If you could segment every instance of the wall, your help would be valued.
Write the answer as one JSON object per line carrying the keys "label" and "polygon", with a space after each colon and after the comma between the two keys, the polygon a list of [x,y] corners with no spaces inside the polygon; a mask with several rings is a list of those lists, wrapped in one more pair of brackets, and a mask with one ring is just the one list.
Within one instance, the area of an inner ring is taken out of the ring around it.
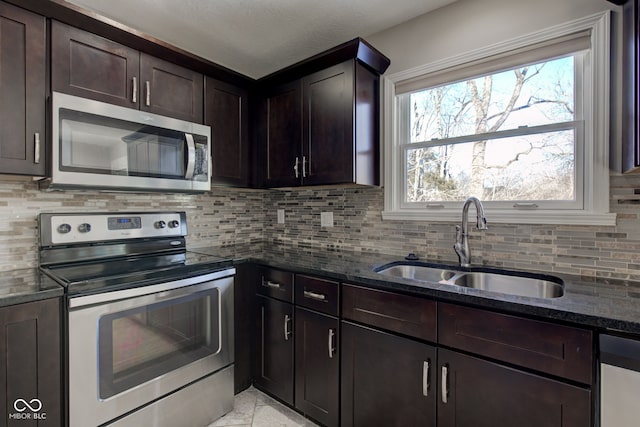
{"label": "wall", "polygon": [[248,243],[262,239],[262,225],[260,221],[263,203],[263,193],[258,191],[221,188],[216,188],[209,194],[192,195],[188,194],[174,194],[104,193],[89,191],[77,191],[43,192],[38,189],[37,184],[27,179],[11,180],[3,176],[0,180],[0,217],[3,221],[0,225],[0,271],[37,266],[37,214],[41,212],[106,211],[152,211],[161,210],[186,211],[188,228],[187,247],[208,246],[222,246],[238,243]]}

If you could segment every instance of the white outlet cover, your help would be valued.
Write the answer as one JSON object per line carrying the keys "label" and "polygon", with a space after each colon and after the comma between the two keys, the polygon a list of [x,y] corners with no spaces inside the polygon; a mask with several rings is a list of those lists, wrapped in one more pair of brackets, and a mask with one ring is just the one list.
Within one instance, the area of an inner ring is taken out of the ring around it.
{"label": "white outlet cover", "polygon": [[277,209],[277,223],[280,224],[284,224],[285,222],[285,213],[284,209]]}
{"label": "white outlet cover", "polygon": [[321,227],[333,227],[334,225],[333,216],[333,212],[321,212]]}

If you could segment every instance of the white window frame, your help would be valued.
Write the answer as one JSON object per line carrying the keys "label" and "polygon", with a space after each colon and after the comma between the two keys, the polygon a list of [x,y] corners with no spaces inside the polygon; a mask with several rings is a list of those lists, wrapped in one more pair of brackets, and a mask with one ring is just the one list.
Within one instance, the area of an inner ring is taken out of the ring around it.
{"label": "white window frame", "polygon": [[462,203],[441,205],[437,203],[430,208],[427,204],[405,203],[404,163],[405,159],[402,143],[403,124],[398,123],[400,103],[396,99],[395,84],[411,79],[520,49],[582,31],[590,31],[591,48],[585,59],[583,70],[583,93],[585,97],[583,163],[576,156],[576,197],[583,202],[581,208],[557,209],[523,209],[512,204],[484,202],[487,220],[494,223],[535,224],[616,225],[616,214],[609,212],[609,104],[610,78],[610,12],[603,12],[500,43],[383,77],[384,136],[384,210],[382,214],[384,220],[416,220],[453,222],[459,220]]}

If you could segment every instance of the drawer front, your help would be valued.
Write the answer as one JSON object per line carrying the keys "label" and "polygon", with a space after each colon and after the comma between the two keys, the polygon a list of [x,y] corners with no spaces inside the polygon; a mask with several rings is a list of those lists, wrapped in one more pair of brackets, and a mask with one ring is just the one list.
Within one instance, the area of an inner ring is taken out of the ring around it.
{"label": "drawer front", "polygon": [[295,304],[314,310],[334,316],[338,316],[339,308],[339,282],[302,275],[296,275],[295,295]]}
{"label": "drawer front", "polygon": [[342,284],[342,302],[343,318],[429,341],[435,342],[437,330],[436,323],[436,302],[431,300],[383,291],[370,289],[352,285]]}
{"label": "drawer front", "polygon": [[482,310],[450,304],[440,303],[438,307],[438,335],[440,344],[555,375],[587,384],[592,384],[593,360],[593,335],[592,331]]}
{"label": "drawer front", "polygon": [[294,277],[293,273],[281,270],[265,267],[259,269],[260,273],[256,285],[256,293],[273,298],[291,303],[293,302],[293,291]]}

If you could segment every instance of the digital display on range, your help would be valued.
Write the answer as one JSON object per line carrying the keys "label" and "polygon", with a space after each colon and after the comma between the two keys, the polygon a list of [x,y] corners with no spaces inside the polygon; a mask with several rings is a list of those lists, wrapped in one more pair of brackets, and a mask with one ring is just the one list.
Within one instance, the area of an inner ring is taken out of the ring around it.
{"label": "digital display on range", "polygon": [[141,217],[108,217],[108,230],[118,230],[137,229],[141,228]]}

